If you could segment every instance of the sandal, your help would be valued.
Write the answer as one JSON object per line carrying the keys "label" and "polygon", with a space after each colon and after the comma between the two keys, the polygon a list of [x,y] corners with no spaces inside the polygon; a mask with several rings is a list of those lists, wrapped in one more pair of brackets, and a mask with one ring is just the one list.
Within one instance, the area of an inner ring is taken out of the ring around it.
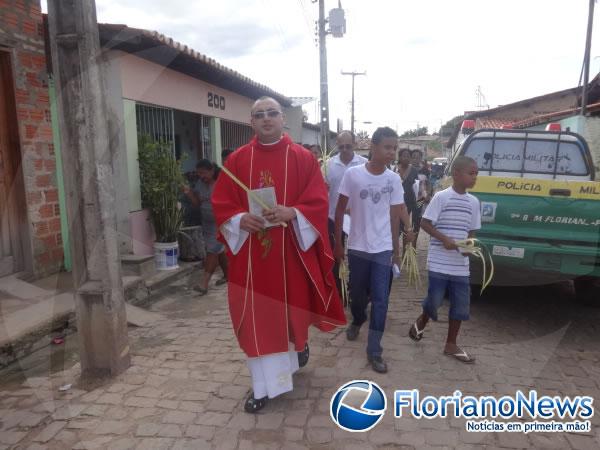
{"label": "sandal", "polygon": [[260,399],[255,399],[252,391],[245,402],[244,406],[244,410],[248,413],[252,414],[257,412],[263,408],[267,403],[269,397],[266,396]]}
{"label": "sandal", "polygon": [[465,351],[459,348],[458,349],[455,353],[449,352],[444,351],[444,355],[452,357],[463,363],[469,364],[473,364],[475,362],[475,358],[470,355]]}
{"label": "sandal", "polygon": [[412,340],[417,342],[421,340],[423,336],[424,330],[425,329],[419,330],[417,326],[417,321],[415,321],[411,326],[408,335]]}
{"label": "sandal", "polygon": [[303,351],[299,352],[297,352],[298,358],[299,367],[301,368],[305,366],[308,363],[310,352],[309,348],[308,343],[306,343]]}
{"label": "sandal", "polygon": [[193,289],[199,293],[199,296],[203,296],[207,294],[208,293],[208,289],[206,289],[198,285],[194,286]]}
{"label": "sandal", "polygon": [[219,286],[227,283],[227,281],[228,281],[226,277],[223,277],[221,278],[215,282],[215,286]]}

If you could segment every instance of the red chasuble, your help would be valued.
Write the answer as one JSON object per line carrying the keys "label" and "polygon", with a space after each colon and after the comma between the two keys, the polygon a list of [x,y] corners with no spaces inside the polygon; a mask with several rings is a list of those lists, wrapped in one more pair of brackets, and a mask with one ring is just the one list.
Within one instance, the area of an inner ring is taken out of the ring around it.
{"label": "red chasuble", "polygon": [[[240,148],[228,157],[225,166],[250,189],[274,186],[278,204],[295,208],[303,214],[319,234],[314,244],[305,252],[301,250],[291,222],[285,227],[277,226],[249,236],[236,256],[229,251],[228,292],[229,308],[235,334],[241,347],[249,358],[288,351],[290,341],[294,344],[296,352],[303,350],[308,337],[308,329],[311,324],[326,332],[346,323],[343,307],[336,289],[332,269],[334,261],[327,233],[328,201],[327,191],[318,163],[309,151],[291,141],[285,134],[279,143],[269,146],[261,145],[256,137],[248,144]],[[215,185],[212,197],[213,210],[219,227],[235,215],[249,210],[247,193],[226,174],[221,172]]]}

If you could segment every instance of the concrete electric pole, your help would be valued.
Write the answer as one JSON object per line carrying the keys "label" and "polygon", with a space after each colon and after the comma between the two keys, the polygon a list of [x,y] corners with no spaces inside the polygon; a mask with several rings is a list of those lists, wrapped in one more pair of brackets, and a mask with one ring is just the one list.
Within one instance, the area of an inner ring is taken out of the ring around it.
{"label": "concrete electric pole", "polygon": [[320,138],[322,151],[328,151],[329,125],[329,115],[328,92],[327,56],[326,45],[326,36],[325,23],[326,21],[324,13],[324,0],[319,0],[319,45],[320,67]]}
{"label": "concrete electric pole", "polygon": [[60,133],[64,173],[69,174],[65,179],[68,218],[70,226],[70,239],[73,262],[73,272],[82,376],[115,376],[130,366],[130,360],[126,314],[117,241],[115,206],[115,190],[113,184],[113,160],[123,149],[116,148],[118,140],[111,139],[120,124],[115,124],[107,104],[107,88],[104,60],[101,53],[94,0],[48,0],[48,16],[53,68],[56,81]]}
{"label": "concrete electric pole", "polygon": [[[334,37],[342,37],[345,32],[345,20],[344,11],[341,7],[341,2],[338,2],[338,8],[334,9],[329,12],[329,18],[325,19],[325,0],[318,0],[319,6],[318,33],[320,64],[320,133],[321,147],[323,151],[328,151],[329,129],[330,131],[329,118],[328,83],[327,64],[326,37],[330,32]],[[330,31],[326,30],[326,25],[329,21]]]}
{"label": "concrete electric pole", "polygon": [[364,72],[346,72],[342,71],[341,74],[344,75],[348,75],[352,76],[352,88],[351,111],[351,132],[354,137],[354,133],[355,129],[354,130],[355,116],[354,112],[355,110],[355,77],[358,76],[362,75],[366,75],[366,71]]}
{"label": "concrete electric pole", "polygon": [[583,69],[582,102],[580,114],[582,117],[586,114],[588,95],[589,72],[590,64],[591,41],[592,37],[593,23],[594,8],[595,0],[589,0],[588,27],[587,27],[585,51]]}

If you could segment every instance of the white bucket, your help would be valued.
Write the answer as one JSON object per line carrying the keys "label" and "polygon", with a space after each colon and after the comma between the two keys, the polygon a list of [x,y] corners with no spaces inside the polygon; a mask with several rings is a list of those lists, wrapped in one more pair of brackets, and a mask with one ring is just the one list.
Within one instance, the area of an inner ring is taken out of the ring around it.
{"label": "white bucket", "polygon": [[174,270],[178,268],[178,257],[179,251],[178,242],[164,243],[154,242],[154,248],[155,262],[157,270]]}

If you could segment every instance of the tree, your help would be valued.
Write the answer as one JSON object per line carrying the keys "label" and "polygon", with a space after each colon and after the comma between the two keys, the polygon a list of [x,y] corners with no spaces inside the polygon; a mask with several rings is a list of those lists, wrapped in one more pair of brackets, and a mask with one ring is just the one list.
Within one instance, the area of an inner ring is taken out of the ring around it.
{"label": "tree", "polygon": [[402,138],[412,138],[421,136],[428,135],[428,129],[427,125],[422,127],[418,127],[415,129],[411,129],[406,131],[399,136]]}
{"label": "tree", "polygon": [[356,132],[356,139],[361,139],[366,140],[370,139],[370,135],[369,135],[368,131],[362,130]]}
{"label": "tree", "polygon": [[440,135],[443,137],[447,137],[451,135],[459,124],[461,124],[464,118],[464,115],[458,115],[460,116],[456,116],[445,123],[445,124],[441,126],[440,131]]}
{"label": "tree", "polygon": [[436,152],[441,153],[443,149],[442,150],[442,145],[441,141],[437,140],[435,141],[431,141],[427,143],[427,146],[429,150],[432,150]]}

